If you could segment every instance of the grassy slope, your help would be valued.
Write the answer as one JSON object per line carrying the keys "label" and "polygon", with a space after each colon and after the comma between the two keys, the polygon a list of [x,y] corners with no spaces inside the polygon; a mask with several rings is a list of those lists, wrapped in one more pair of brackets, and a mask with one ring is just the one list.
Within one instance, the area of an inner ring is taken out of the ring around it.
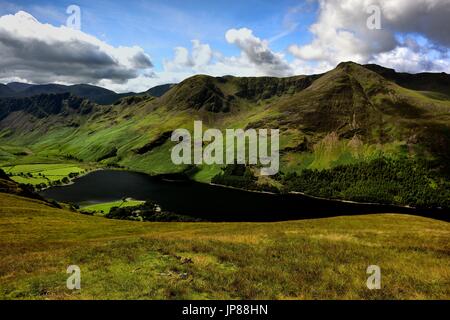
{"label": "grassy slope", "polygon": [[[450,299],[450,279],[450,227],[448,223],[404,215],[382,215],[347,217],[280,223],[220,223],[141,223],[108,220],[100,217],[91,217],[47,207],[40,202],[0,193],[0,298],[37,299],[191,299],[309,299],[350,299],[416,299],[423,298]],[[82,291],[70,292],[65,287],[67,267],[73,264],[80,265],[82,274]],[[374,263],[382,268],[382,290],[370,291],[366,288],[366,268]]]}
{"label": "grassy slope", "polygon": [[[173,165],[170,159],[170,151],[173,144],[169,142],[143,155],[132,152],[158,137],[161,133],[180,128],[191,128],[194,120],[203,120],[205,127],[226,128],[281,128],[281,148],[295,148],[307,137],[310,145],[309,150],[301,152],[293,151],[282,153],[282,171],[298,171],[305,168],[316,169],[326,169],[339,165],[371,160],[381,155],[392,156],[411,153],[430,156],[428,149],[443,150],[444,133],[450,120],[450,101],[433,99],[418,92],[403,88],[360,66],[351,63],[342,65],[317,79],[306,89],[300,90],[302,77],[280,79],[272,78],[217,78],[198,76],[188,79],[160,99],[151,98],[132,105],[123,104],[111,107],[99,107],[86,116],[75,115],[71,118],[62,118],[58,115],[38,120],[32,118],[12,119],[8,123],[28,130],[18,129],[19,135],[8,135],[5,128],[0,149],[0,163],[13,164],[23,158],[30,160],[59,158],[65,155],[72,155],[85,161],[95,161],[117,147],[117,156],[103,161],[107,164],[118,164],[151,174],[180,172],[183,167]],[[221,170],[219,166],[203,166],[195,178],[206,183]],[[231,103],[231,113],[216,113],[203,110],[211,106],[209,101],[215,101],[212,107],[221,109]],[[31,155],[24,157],[16,155],[18,146],[26,146]],[[419,140],[418,144],[409,145],[407,140]],[[433,133],[429,130],[440,127],[444,129]],[[80,123],[80,127],[70,127],[73,122]],[[29,131],[29,124],[34,122],[34,129]],[[330,138],[333,134],[341,137],[337,140]],[[353,131],[358,132],[358,137],[354,137]],[[249,88],[243,90],[246,81]],[[215,99],[207,100],[208,95]]]}

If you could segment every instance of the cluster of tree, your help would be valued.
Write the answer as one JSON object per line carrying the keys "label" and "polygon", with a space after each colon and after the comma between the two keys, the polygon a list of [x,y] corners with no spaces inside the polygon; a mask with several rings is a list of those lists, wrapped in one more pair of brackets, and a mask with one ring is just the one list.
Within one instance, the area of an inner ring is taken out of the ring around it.
{"label": "cluster of tree", "polygon": [[[31,178],[33,177],[33,174],[31,173],[26,173],[20,172],[15,175],[17,176],[18,176],[26,178],[26,177]],[[11,177],[12,176],[14,176],[14,174],[10,173],[7,174]]]}
{"label": "cluster of tree", "polygon": [[84,162],[84,160],[75,156],[71,154],[67,154],[62,156],[64,159],[71,160],[79,162]]}
{"label": "cluster of tree", "polygon": [[69,174],[69,178],[72,179],[77,177],[81,174],[78,172],[74,172]]}
{"label": "cluster of tree", "polygon": [[[34,191],[39,191],[44,189],[48,187],[49,186],[57,186],[70,183],[70,179],[73,179],[79,176],[80,174],[79,172],[69,173],[68,177],[63,177],[62,179],[58,180],[50,181],[50,179],[48,183],[42,183],[34,185],[28,184],[26,184],[28,188]],[[32,177],[34,176],[30,173],[26,174],[20,173],[17,175],[24,177]],[[46,178],[46,176],[39,172],[38,176]]]}
{"label": "cluster of tree", "polygon": [[44,189],[47,188],[48,185],[45,183],[41,183],[36,185],[35,184],[34,189],[35,191],[39,191]]}
{"label": "cluster of tree", "polygon": [[9,178],[10,174],[8,173],[9,174],[5,173],[1,168],[0,170],[0,179],[9,180],[10,180]]}
{"label": "cluster of tree", "polygon": [[146,201],[145,203],[139,206],[131,207],[115,207],[111,209],[109,213],[104,216],[109,219],[128,220],[136,221],[157,222],[197,222],[201,220],[190,217],[176,214],[168,212],[163,212],[159,206],[155,203],[151,201]]}
{"label": "cluster of tree", "polygon": [[350,200],[361,202],[368,202],[403,205],[407,205],[419,208],[450,208],[450,179],[444,175],[430,162],[409,159],[405,158],[393,160],[392,159],[381,158],[370,162],[344,166],[340,166],[327,170],[303,170],[300,174],[290,173],[281,176],[280,180],[288,191],[296,191],[319,197]]}
{"label": "cluster of tree", "polygon": [[102,156],[95,161],[100,162],[104,160],[112,158],[117,156],[118,149],[115,147],[114,147],[111,149],[106,153]]}
{"label": "cluster of tree", "polygon": [[108,163],[108,164],[107,168],[118,169],[127,169],[127,167],[123,165],[118,164],[117,162],[112,162],[114,163]]}
{"label": "cluster of tree", "polygon": [[266,184],[259,184],[258,179],[254,174],[252,170],[248,166],[239,164],[235,164],[231,165],[228,165],[223,169],[221,173],[212,178],[212,183],[220,185],[228,186],[247,190],[271,192],[278,193],[279,191],[276,187]]}

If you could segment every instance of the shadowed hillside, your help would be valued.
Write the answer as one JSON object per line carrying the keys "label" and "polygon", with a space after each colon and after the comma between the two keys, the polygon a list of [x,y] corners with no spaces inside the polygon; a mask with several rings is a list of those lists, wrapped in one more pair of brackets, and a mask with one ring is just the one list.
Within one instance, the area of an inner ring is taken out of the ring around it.
{"label": "shadowed hillside", "polygon": [[94,103],[102,105],[109,105],[118,102],[120,99],[128,97],[133,97],[145,94],[156,97],[159,97],[166,93],[175,84],[170,84],[154,87],[145,92],[140,94],[132,92],[119,94],[113,91],[101,87],[85,84],[80,84],[68,86],[57,84],[45,84],[39,85],[15,82],[13,82],[6,85],[0,83],[0,98],[24,98],[47,94],[65,94],[69,93],[75,96],[83,99],[87,99]]}
{"label": "shadowed hillside", "polygon": [[166,85],[161,85],[154,87],[150,89],[145,92],[147,94],[154,97],[160,97],[162,96],[175,86],[177,85],[175,84],[164,84]]}
{"label": "shadowed hillside", "polygon": [[415,74],[403,73],[399,73],[392,69],[385,68],[377,65],[365,65],[365,68],[376,72],[387,79],[394,82],[399,85],[406,88],[418,91],[421,91],[425,94],[438,99],[446,100],[450,100],[450,78],[448,74],[444,73],[421,73]]}

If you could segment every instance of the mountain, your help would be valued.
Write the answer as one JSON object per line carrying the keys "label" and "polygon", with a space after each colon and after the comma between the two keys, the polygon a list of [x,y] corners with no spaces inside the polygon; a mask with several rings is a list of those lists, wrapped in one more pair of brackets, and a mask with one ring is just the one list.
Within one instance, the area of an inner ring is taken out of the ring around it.
{"label": "mountain", "polygon": [[[268,184],[272,187],[309,193],[313,195],[351,200],[430,206],[444,206],[450,186],[450,97],[450,90],[445,89],[450,77],[446,74],[422,74],[418,75],[398,74],[382,67],[368,66],[347,62],[324,74],[283,78],[267,77],[254,78],[194,76],[174,86],[161,97],[138,96],[120,100],[113,106],[96,106],[70,96],[41,96],[35,100],[24,100],[0,106],[0,145],[26,146],[33,154],[27,157],[36,161],[67,156],[86,161],[98,161],[152,174],[178,173],[190,168],[172,164],[170,153],[173,144],[170,140],[171,132],[179,128],[192,129],[194,120],[202,120],[205,127],[222,129],[233,128],[280,129],[281,172],[279,176],[247,183],[249,188],[263,188]],[[198,166],[191,174],[193,179],[203,182],[209,182],[224,173],[222,165]],[[0,163],[17,157],[6,149],[0,149]],[[440,80],[433,84],[420,82],[435,78]],[[221,177],[221,183],[240,180]],[[301,181],[309,181],[309,188]]]}
{"label": "mountain", "polygon": [[147,94],[155,97],[159,97],[163,95],[175,85],[173,84],[167,84],[154,87],[145,92],[138,94],[133,92],[123,93],[119,94],[113,91],[101,87],[84,84],[80,84],[68,86],[57,84],[48,84],[38,85],[14,82],[6,85],[0,84],[0,98],[22,98],[35,96],[43,94],[58,94],[69,93],[73,95],[84,99],[88,99],[98,104],[105,105],[110,105],[119,101],[120,99],[132,96]]}
{"label": "mountain", "polygon": [[0,98],[10,96],[14,94],[14,91],[7,86],[8,85],[0,84]]}
{"label": "mountain", "polygon": [[8,83],[7,86],[15,92],[18,92],[23,91],[33,86],[33,84],[24,83],[16,82],[11,82],[13,83]]}
{"label": "mountain", "polygon": [[162,97],[161,104],[166,105],[173,109],[193,109],[199,111],[205,111],[215,113],[228,113],[234,111],[239,111],[241,106],[260,101],[267,101],[272,98],[278,98],[282,96],[290,96],[303,90],[310,85],[318,76],[300,76],[285,78],[262,77],[258,78],[242,78],[227,76],[218,78],[202,75],[198,75],[185,80],[175,87]]}
{"label": "mountain", "polygon": [[[8,98],[0,99],[0,121],[14,113],[20,113],[31,116],[38,119],[45,119],[52,115],[60,115],[63,117],[67,117],[74,113],[89,114],[94,106],[89,100],[80,98],[72,95],[69,93],[63,93],[59,94],[42,94],[24,98]],[[12,127],[15,123],[11,123]]]}
{"label": "mountain", "polygon": [[2,97],[21,98],[34,96],[44,94],[57,94],[70,93],[81,98],[88,99],[96,103],[105,105],[113,103],[125,95],[120,95],[110,90],[95,86],[82,84],[78,85],[67,86],[58,84],[52,84],[36,85],[20,83],[9,83],[7,87],[12,90],[7,94],[2,95]]}
{"label": "mountain", "polygon": [[415,74],[403,73],[399,73],[392,69],[382,67],[382,66],[372,64],[366,65],[364,67],[377,73],[389,80],[394,82],[402,87],[422,92],[424,94],[434,98],[445,100],[450,99],[450,78],[448,74],[444,73],[419,73]]}

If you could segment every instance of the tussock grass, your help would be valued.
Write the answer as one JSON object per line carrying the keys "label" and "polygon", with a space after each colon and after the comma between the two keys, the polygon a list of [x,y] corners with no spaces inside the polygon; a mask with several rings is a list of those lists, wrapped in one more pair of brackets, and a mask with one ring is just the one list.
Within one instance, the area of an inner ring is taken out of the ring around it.
{"label": "tussock grass", "polygon": [[[0,193],[0,298],[5,299],[450,299],[450,225],[445,222],[411,216],[394,214],[346,217],[274,223],[145,223],[110,220],[47,207],[41,202]],[[69,291],[66,287],[66,267],[76,264],[81,267],[82,291]],[[380,265],[382,272],[382,290],[369,291],[366,286],[368,265]]]}

